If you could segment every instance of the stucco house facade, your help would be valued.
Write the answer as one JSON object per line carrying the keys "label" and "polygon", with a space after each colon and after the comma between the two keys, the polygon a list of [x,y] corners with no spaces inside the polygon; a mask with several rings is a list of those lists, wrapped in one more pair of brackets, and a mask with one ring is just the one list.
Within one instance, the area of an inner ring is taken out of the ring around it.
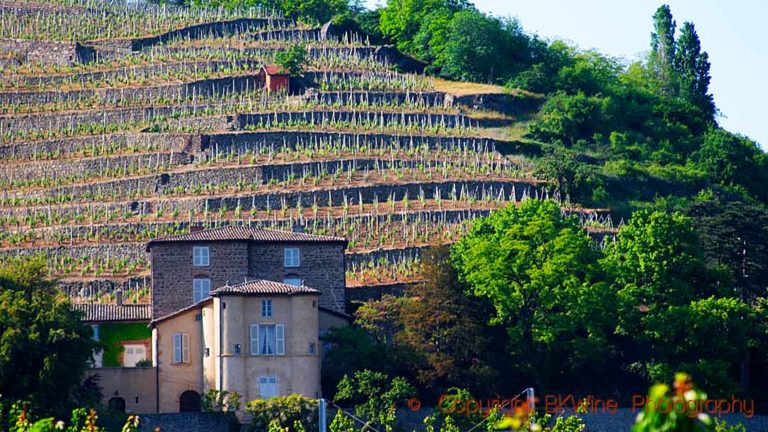
{"label": "stucco house facade", "polygon": [[[319,335],[330,328],[345,325],[349,318],[345,313],[345,239],[294,232],[242,227],[224,227],[206,230],[193,229],[189,234],[155,239],[146,244],[151,257],[152,284],[149,327],[152,332],[145,352],[152,365],[141,384],[134,382],[121,388],[105,390],[117,394],[138,394],[136,388],[155,393],[150,397],[142,397],[142,403],[126,404],[127,411],[168,413],[200,410],[202,397],[210,390],[236,391],[244,401],[281,395],[300,394],[313,398],[321,397],[320,376],[322,350]],[[125,374],[139,375],[133,368],[124,367]],[[110,380],[118,383],[126,381],[116,378]],[[149,401],[154,402],[152,409],[148,409]]]}

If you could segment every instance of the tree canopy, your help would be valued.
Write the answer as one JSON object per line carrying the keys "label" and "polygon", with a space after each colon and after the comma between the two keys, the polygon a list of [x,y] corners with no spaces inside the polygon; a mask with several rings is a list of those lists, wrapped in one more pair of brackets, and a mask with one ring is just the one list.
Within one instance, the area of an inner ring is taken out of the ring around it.
{"label": "tree canopy", "polygon": [[95,348],[91,327],[81,322],[81,313],[72,310],[68,297],[58,290],[55,282],[47,278],[45,262],[39,259],[29,259],[17,258],[0,267],[0,326],[0,393],[6,400],[28,400],[39,414],[61,414],[68,411],[79,388]]}

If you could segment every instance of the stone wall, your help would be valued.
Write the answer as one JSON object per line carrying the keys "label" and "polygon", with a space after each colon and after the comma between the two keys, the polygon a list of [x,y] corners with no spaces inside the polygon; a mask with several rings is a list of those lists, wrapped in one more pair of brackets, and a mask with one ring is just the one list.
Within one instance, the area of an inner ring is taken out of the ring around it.
{"label": "stone wall", "polygon": [[[123,170],[129,174],[131,167],[156,170],[160,168],[190,163],[190,157],[183,153],[155,153],[153,154],[142,154],[108,157],[97,157],[63,160],[53,160],[37,162],[29,162],[12,165],[0,165],[0,178],[8,182],[44,179],[55,181],[58,179],[81,178],[88,180],[106,175],[115,176],[114,172]],[[96,183],[88,186],[88,188],[97,187]]]}
{"label": "stone wall", "polygon": [[190,100],[193,96],[202,97],[219,96],[234,93],[247,92],[263,87],[258,73],[230,77],[206,79],[177,84],[168,84],[153,86],[117,88],[83,89],[67,91],[48,90],[44,91],[8,91],[0,92],[0,104],[35,105],[81,100],[85,99],[115,106],[120,102],[131,101],[138,102],[153,101],[160,97],[170,100]]}
{"label": "stone wall", "polygon": [[171,73],[193,73],[197,71],[217,72],[231,68],[249,68],[258,71],[259,65],[255,61],[247,60],[238,61],[218,60],[204,61],[180,61],[148,64],[101,71],[81,72],[57,75],[16,75],[0,79],[11,84],[16,87],[44,87],[59,86],[64,84],[74,86],[78,83],[91,83],[106,80],[112,80],[128,76],[137,78],[144,77],[148,79],[157,78],[160,74]]}
{"label": "stone wall", "polygon": [[328,105],[338,104],[345,105],[358,105],[381,106],[413,104],[425,107],[441,107],[445,106],[445,93],[441,92],[394,92],[372,91],[339,91],[337,92],[327,91],[321,92],[310,92],[304,97],[308,100],[317,102]]}
{"label": "stone wall", "polygon": [[90,60],[92,53],[90,49],[78,43],[68,42],[55,42],[33,41],[9,39],[2,39],[0,42],[0,57],[11,55],[22,63],[29,63],[49,65],[72,65]]}
{"label": "stone wall", "polygon": [[[303,280],[306,285],[322,292],[319,301],[320,306],[343,313],[345,309],[345,264],[344,245],[337,243],[289,243],[273,244],[251,243],[248,250],[249,276],[261,279],[278,281],[282,282],[286,277],[295,277]],[[283,251],[285,247],[298,247],[300,251],[300,266],[296,268],[285,268]]]}
{"label": "stone wall", "polygon": [[163,414],[141,415],[139,432],[154,432],[158,430],[165,432],[188,432],[197,431],[220,432],[239,432],[239,427],[232,427],[228,419],[216,413],[174,413],[170,414]]}
{"label": "stone wall", "polygon": [[456,149],[487,153],[495,151],[498,146],[505,146],[506,142],[491,139],[471,137],[425,135],[415,134],[352,133],[344,132],[301,131],[256,131],[252,132],[218,133],[204,136],[200,148],[207,153],[219,153],[224,152],[243,153],[249,150],[257,152],[267,149],[278,151],[285,149],[294,149],[299,145],[336,143],[352,148],[412,149],[425,146],[431,149],[443,148],[448,149]]}
{"label": "stone wall", "polygon": [[156,412],[157,401],[156,386],[156,369],[152,367],[116,367],[114,368],[98,368],[90,369],[86,372],[86,376],[98,375],[98,384],[101,389],[102,396],[101,403],[106,406],[111,398],[122,398],[125,403],[126,413],[149,413]]}
{"label": "stone wall", "polygon": [[242,129],[249,127],[277,127],[282,124],[324,124],[336,122],[359,124],[365,124],[373,126],[392,127],[398,125],[404,126],[443,127],[451,128],[461,126],[465,127],[478,126],[481,122],[462,115],[425,113],[403,113],[372,111],[357,111],[340,110],[336,111],[309,111],[241,114],[237,115],[235,128]]}
{"label": "stone wall", "polygon": [[143,133],[126,132],[103,135],[64,138],[25,142],[16,144],[9,144],[0,146],[0,159],[7,160],[32,160],[56,158],[64,159],[81,155],[85,152],[106,154],[108,148],[117,151],[123,151],[134,148],[140,151],[181,151],[200,147],[200,136],[195,134],[171,133],[153,134]]}
{"label": "stone wall", "polygon": [[[276,281],[280,281],[289,276],[302,278],[306,285],[321,290],[320,305],[343,313],[345,303],[344,296],[344,255],[343,246],[339,244],[293,243],[264,243],[229,241],[230,242],[161,243],[153,245],[151,251],[153,290],[153,318],[157,318],[192,304],[192,291],[194,277],[210,277],[212,290],[225,285],[244,282],[248,278],[256,278]],[[288,246],[301,248],[301,264],[299,268],[283,268],[283,249]],[[204,245],[210,247],[210,265],[205,267],[193,267],[192,250],[195,245],[199,246]]]}
{"label": "stone wall", "polygon": [[0,209],[0,215],[7,217],[24,217],[33,215],[40,211],[50,212],[65,220],[90,211],[112,212],[117,211],[132,214],[148,214],[158,211],[162,211],[167,214],[176,211],[183,214],[189,211],[200,214],[206,210],[217,211],[224,206],[230,210],[240,207],[241,211],[248,211],[252,208],[261,210],[297,207],[311,208],[315,203],[319,206],[341,205],[345,202],[351,205],[357,205],[362,199],[362,203],[384,202],[391,197],[395,202],[407,197],[413,199],[423,194],[424,198],[431,199],[439,194],[444,199],[448,200],[452,197],[496,200],[500,195],[502,199],[518,201],[527,196],[538,196],[542,193],[538,188],[538,183],[523,180],[495,181],[465,180],[467,181],[440,181],[396,184],[384,184],[360,186],[345,186],[341,185],[329,188],[299,191],[275,192],[264,192],[232,197],[211,197],[140,200],[121,202],[79,204],[54,207],[47,205],[6,208]]}

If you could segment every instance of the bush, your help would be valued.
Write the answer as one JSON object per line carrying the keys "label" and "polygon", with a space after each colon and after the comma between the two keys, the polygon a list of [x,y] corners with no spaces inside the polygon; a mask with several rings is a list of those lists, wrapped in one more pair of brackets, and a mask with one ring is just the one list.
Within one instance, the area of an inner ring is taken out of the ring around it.
{"label": "bush", "polygon": [[301,395],[291,395],[289,396],[281,396],[268,399],[261,399],[248,402],[246,408],[246,412],[253,417],[248,430],[261,432],[269,430],[271,425],[274,421],[284,430],[293,432],[310,431],[317,430],[319,426],[318,421],[318,402]]}

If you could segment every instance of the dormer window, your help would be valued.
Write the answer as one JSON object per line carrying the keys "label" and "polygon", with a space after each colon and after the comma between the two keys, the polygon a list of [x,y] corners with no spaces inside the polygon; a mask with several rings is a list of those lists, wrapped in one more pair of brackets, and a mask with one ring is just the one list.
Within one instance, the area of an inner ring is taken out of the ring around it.
{"label": "dormer window", "polygon": [[300,266],[300,248],[284,248],[284,267],[289,268],[294,268]]}
{"label": "dormer window", "polygon": [[197,246],[193,248],[193,266],[198,267],[205,267],[209,266],[209,247],[205,246]]}

